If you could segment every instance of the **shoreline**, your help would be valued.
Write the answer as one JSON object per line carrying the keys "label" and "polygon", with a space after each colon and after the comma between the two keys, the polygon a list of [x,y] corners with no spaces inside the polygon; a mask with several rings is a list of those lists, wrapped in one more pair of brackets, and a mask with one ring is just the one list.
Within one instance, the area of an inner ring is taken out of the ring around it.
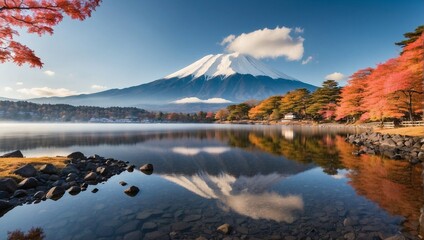
{"label": "shoreline", "polygon": [[[49,199],[56,201],[60,199],[66,192],[70,195],[76,195],[83,191],[86,191],[89,185],[96,185],[107,180],[113,176],[118,175],[125,171],[134,172],[135,166],[121,160],[117,160],[112,158],[105,158],[98,155],[87,157],[82,152],[76,152],[72,153],[66,157],[60,156],[55,157],[25,158],[19,150],[6,154],[0,157],[0,164],[9,166],[0,173],[0,217],[7,213],[15,207],[25,204],[36,204]],[[131,186],[123,192],[131,197],[137,195],[139,189],[135,186]],[[153,166],[148,166],[151,170],[145,170],[146,166],[141,166],[140,171],[149,173],[153,172]],[[99,190],[95,188],[91,191],[95,193]],[[128,185],[122,181],[121,186]]]}

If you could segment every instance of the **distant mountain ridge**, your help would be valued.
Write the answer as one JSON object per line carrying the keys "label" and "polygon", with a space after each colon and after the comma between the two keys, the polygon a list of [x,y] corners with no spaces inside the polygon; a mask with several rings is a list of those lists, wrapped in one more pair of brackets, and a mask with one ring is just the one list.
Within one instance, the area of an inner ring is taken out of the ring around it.
{"label": "distant mountain ridge", "polygon": [[[75,105],[85,105],[105,107],[115,106],[128,107],[142,107],[148,110],[161,110],[161,105],[170,111],[176,111],[187,108],[186,104],[176,104],[177,100],[194,97],[203,100],[214,98],[220,104],[238,103],[253,99],[261,100],[273,95],[281,95],[291,90],[302,88],[314,91],[317,87],[300,81],[267,66],[261,62],[251,57],[239,54],[220,54],[206,56],[184,68],[159,80],[123,89],[113,89],[91,94],[86,94],[64,97],[57,97],[30,99],[29,101],[37,103],[61,103]],[[205,111],[209,110],[215,104],[206,104],[202,102],[190,102]]]}

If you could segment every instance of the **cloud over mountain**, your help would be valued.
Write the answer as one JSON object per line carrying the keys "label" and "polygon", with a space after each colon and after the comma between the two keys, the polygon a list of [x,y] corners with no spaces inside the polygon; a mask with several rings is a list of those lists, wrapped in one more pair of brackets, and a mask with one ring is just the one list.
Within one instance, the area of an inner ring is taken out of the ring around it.
{"label": "cloud over mountain", "polygon": [[[291,36],[292,30],[291,28],[283,27],[277,27],[274,29],[270,29],[266,28],[257,30],[249,33],[243,33],[239,36],[229,35],[222,40],[221,45],[226,46],[226,51],[231,52],[237,52],[252,56],[258,59],[284,57],[288,60],[293,61],[302,59],[304,51],[304,45],[303,47],[304,38]],[[300,28],[292,32],[301,33]]]}

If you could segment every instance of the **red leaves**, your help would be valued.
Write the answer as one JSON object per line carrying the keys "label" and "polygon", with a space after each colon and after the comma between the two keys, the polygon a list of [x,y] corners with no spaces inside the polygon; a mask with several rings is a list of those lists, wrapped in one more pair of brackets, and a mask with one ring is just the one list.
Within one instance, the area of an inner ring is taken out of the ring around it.
{"label": "red leaves", "polygon": [[348,85],[344,87],[342,91],[340,104],[337,109],[337,120],[348,116],[361,115],[360,120],[380,120],[390,117],[398,117],[407,116],[412,120],[414,114],[419,114],[423,113],[424,103],[423,83],[424,77],[423,71],[424,67],[424,35],[421,35],[417,40],[405,46],[403,53],[396,58],[390,59],[384,63],[380,64],[373,70],[370,68],[359,71],[351,76]]}
{"label": "red leaves", "polygon": [[26,63],[33,67],[42,67],[42,63],[32,50],[25,46],[13,40],[18,34],[15,28],[26,28],[28,33],[36,33],[40,35],[47,34],[53,34],[53,27],[62,21],[64,15],[67,15],[73,19],[83,20],[91,16],[91,14],[99,5],[101,0],[22,0],[18,1],[10,0],[5,0],[0,2],[0,62],[12,61],[19,65]]}

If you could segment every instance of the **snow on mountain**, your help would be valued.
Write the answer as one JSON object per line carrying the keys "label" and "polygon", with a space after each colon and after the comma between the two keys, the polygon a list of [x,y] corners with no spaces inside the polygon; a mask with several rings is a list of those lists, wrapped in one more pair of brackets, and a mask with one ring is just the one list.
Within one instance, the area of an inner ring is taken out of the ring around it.
{"label": "snow on mountain", "polygon": [[230,54],[226,54],[208,55],[202,58],[190,65],[176,72],[165,77],[165,79],[176,78],[182,78],[190,76],[197,78],[201,76],[206,76],[206,78],[211,78],[219,76],[227,77],[237,73],[242,74],[250,74],[254,76],[267,76],[274,79],[281,79],[296,80],[296,79],[269,67],[258,60],[250,56],[237,53],[232,53]]}

